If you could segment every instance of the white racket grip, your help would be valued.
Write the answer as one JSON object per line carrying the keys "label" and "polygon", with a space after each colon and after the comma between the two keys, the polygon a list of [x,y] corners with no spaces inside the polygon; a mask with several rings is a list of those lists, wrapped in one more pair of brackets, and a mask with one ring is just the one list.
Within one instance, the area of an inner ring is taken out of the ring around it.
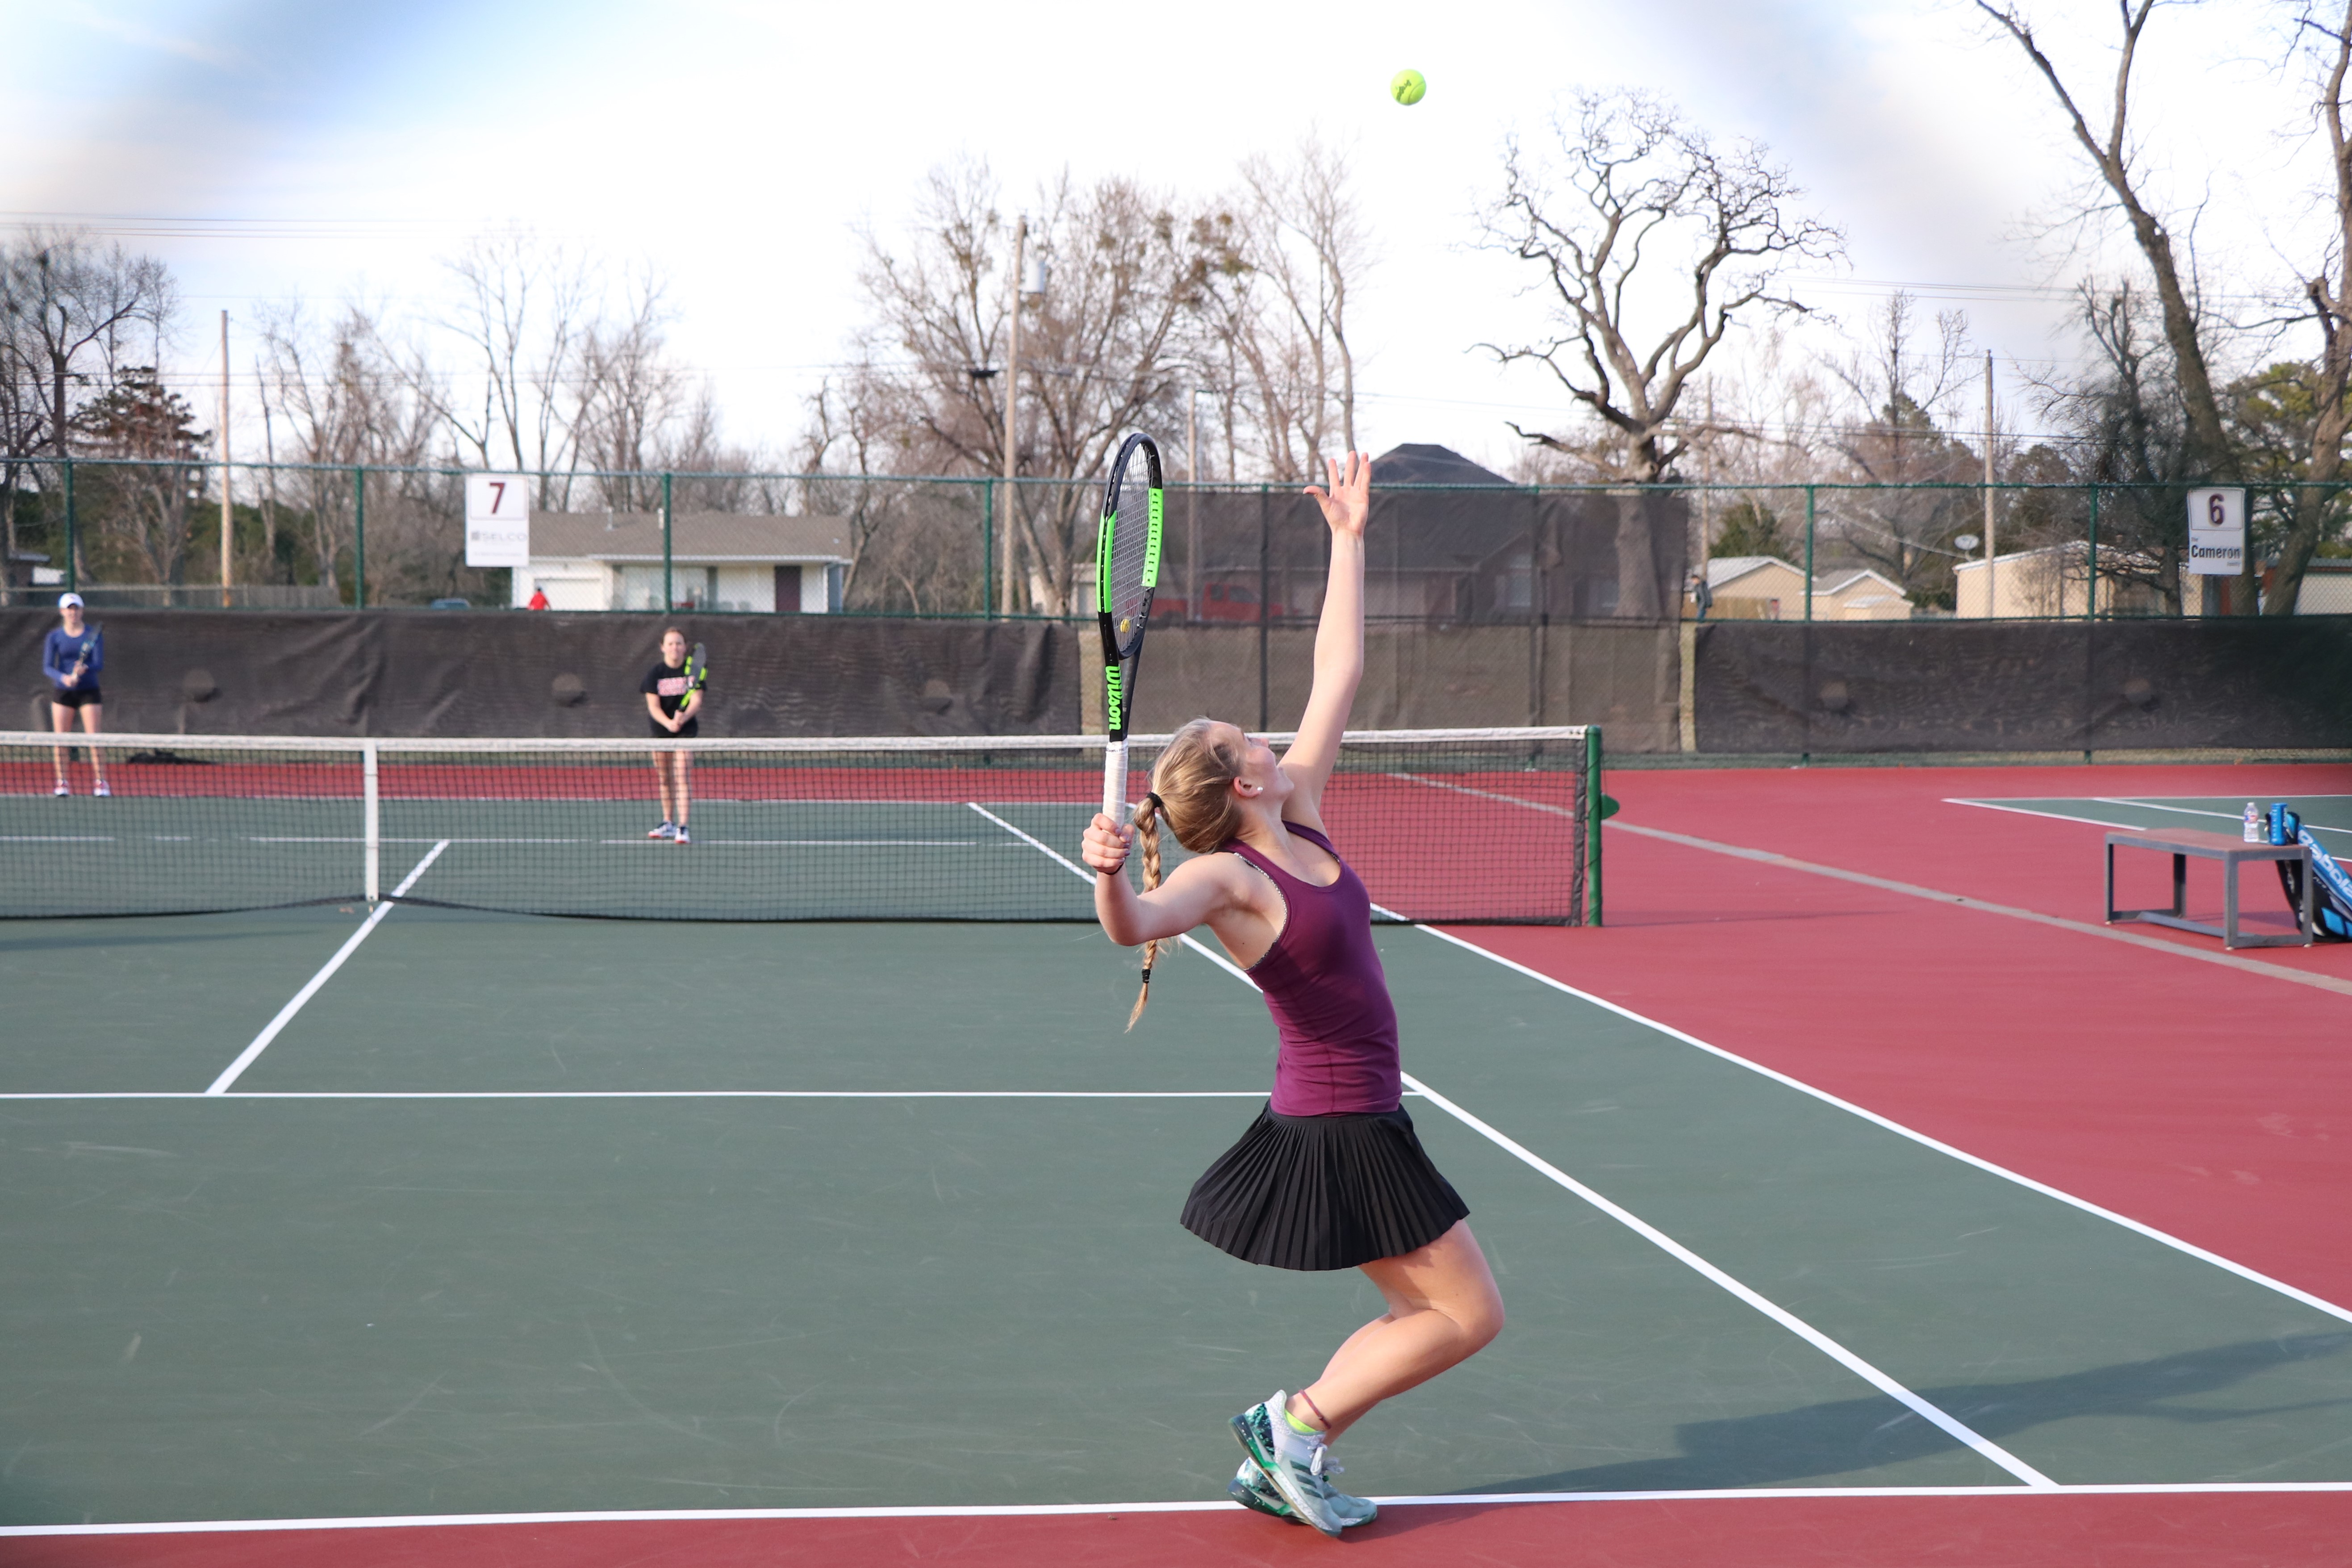
{"label": "white racket grip", "polygon": [[1128,743],[1123,740],[1107,742],[1106,752],[1103,812],[1117,824],[1123,825],[1125,807],[1124,795],[1128,770]]}

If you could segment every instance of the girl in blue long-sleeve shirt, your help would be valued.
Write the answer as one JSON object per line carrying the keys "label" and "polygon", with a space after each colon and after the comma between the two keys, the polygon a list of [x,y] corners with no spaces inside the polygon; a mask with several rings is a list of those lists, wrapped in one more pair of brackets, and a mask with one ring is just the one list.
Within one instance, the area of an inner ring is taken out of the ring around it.
{"label": "girl in blue long-sleeve shirt", "polygon": [[[102,710],[100,675],[103,665],[102,637],[98,628],[85,625],[81,595],[68,592],[59,600],[61,626],[49,631],[44,642],[43,672],[52,685],[51,708],[54,731],[70,734],[78,710],[83,731],[93,735],[100,731]],[[56,774],[55,795],[69,795],[68,749],[61,745],[54,750]],[[95,795],[110,795],[101,753],[95,746],[89,750],[95,775]]]}

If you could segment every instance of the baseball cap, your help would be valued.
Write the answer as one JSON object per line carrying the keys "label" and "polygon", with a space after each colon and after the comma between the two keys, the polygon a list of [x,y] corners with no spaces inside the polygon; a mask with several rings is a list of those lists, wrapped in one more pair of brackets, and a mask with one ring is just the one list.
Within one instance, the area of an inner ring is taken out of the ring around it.
{"label": "baseball cap", "polygon": [[81,607],[85,605],[82,597],[77,593],[68,592],[61,595],[58,603],[60,609],[67,607]]}

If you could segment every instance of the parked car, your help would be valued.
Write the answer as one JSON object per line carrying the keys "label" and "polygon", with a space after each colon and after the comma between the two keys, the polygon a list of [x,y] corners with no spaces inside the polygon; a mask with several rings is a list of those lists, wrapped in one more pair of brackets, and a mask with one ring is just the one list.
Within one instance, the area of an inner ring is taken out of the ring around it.
{"label": "parked car", "polygon": [[463,597],[442,597],[431,601],[429,607],[435,609],[467,609],[471,608],[469,600]]}

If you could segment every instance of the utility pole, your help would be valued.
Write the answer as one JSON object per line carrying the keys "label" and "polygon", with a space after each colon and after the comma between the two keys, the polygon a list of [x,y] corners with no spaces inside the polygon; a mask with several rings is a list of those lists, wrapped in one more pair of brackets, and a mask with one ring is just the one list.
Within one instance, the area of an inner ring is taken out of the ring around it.
{"label": "utility pole", "polygon": [[218,424],[218,447],[221,463],[221,508],[220,574],[222,607],[231,606],[233,527],[233,507],[231,487],[229,416],[230,413],[230,371],[227,310],[221,310],[220,337],[222,364]]}
{"label": "utility pole", "polygon": [[1989,619],[1999,615],[1997,574],[1996,516],[1994,490],[1994,357],[1990,349],[1985,355],[1985,411],[1983,457],[1983,500]]}
{"label": "utility pole", "polygon": [[1017,403],[1021,318],[1024,285],[1026,223],[1024,215],[1017,220],[1013,265],[1010,278],[1011,298],[1005,382],[1003,471],[1005,496],[1003,530],[1001,613],[1010,616],[1014,606],[1015,560],[1018,536],[1017,446]]}
{"label": "utility pole", "polygon": [[1703,485],[1701,497],[1698,570],[1704,576],[1706,563],[1711,555],[1712,536],[1711,515],[1715,477],[1714,447],[1717,431],[1713,377],[1709,375],[1706,389],[1706,445],[1702,448]]}

